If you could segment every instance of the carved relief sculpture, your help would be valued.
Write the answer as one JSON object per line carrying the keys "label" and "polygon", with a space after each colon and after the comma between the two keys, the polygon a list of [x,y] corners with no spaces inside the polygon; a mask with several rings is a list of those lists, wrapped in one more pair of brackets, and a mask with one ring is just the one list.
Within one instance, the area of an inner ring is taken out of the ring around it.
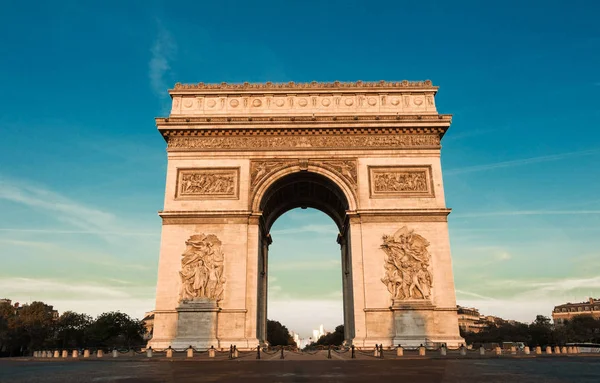
{"label": "carved relief sculpture", "polygon": [[277,161],[267,160],[265,161],[251,161],[251,187],[254,188],[264,177],[268,175],[274,171],[279,169],[283,167],[291,161]]}
{"label": "carved relief sculpture", "polygon": [[357,166],[355,160],[339,160],[335,161],[320,161],[319,163],[324,166],[330,168],[343,177],[347,179],[352,186],[356,189],[357,187]]}
{"label": "carved relief sculpture", "polygon": [[399,167],[370,167],[370,183],[371,197],[402,196],[429,197],[433,197],[433,189],[431,186],[431,169],[428,167],[410,167],[403,166]]}
{"label": "carved relief sculpture", "polygon": [[384,266],[386,271],[385,276],[381,281],[386,285],[394,300],[428,299],[431,295],[431,289],[433,284],[431,272],[429,271],[430,265],[430,255],[427,249],[429,242],[423,237],[415,233],[404,226],[392,235],[384,235],[383,240],[382,249],[387,255]]}
{"label": "carved relief sculpture", "polygon": [[225,169],[179,169],[177,189],[177,197],[180,198],[222,198],[237,198],[238,190],[239,168],[227,168]]}
{"label": "carved relief sculpture", "polygon": [[223,297],[225,278],[223,277],[224,257],[221,247],[221,241],[214,235],[197,234],[190,237],[186,242],[187,247],[185,251],[182,255],[180,277],[181,275],[181,284],[179,298],[179,302],[189,301],[201,298],[206,298],[219,302]]}

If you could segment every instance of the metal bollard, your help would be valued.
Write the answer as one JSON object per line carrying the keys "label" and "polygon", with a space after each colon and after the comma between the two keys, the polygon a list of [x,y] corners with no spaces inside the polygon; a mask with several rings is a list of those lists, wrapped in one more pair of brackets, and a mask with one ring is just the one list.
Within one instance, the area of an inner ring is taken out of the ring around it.
{"label": "metal bollard", "polygon": [[88,358],[90,357],[90,353],[89,349],[85,349],[84,352],[83,358],[84,356],[84,358]]}
{"label": "metal bollard", "polygon": [[384,358],[383,345],[384,344],[380,344],[379,349],[379,356],[380,358]]}
{"label": "metal bollard", "polygon": [[72,358],[78,358],[79,354],[78,350],[76,349],[72,351]]}
{"label": "metal bollard", "polygon": [[531,354],[530,353],[530,348],[529,346],[525,346],[524,349],[524,353],[527,355]]}
{"label": "metal bollard", "polygon": [[173,356],[173,350],[170,345],[166,351],[166,358],[172,358]]}
{"label": "metal bollard", "polygon": [[425,347],[421,344],[418,350],[419,350],[419,356],[424,356],[426,355],[426,351]]}
{"label": "metal bollard", "polygon": [[355,353],[355,346],[353,345],[351,345],[351,357],[352,359],[356,358]]}
{"label": "metal bollard", "polygon": [[153,352],[152,347],[149,347],[146,351],[146,355],[148,358],[152,358],[153,356]]}
{"label": "metal bollard", "polygon": [[397,356],[403,356],[403,349],[401,345],[398,345],[397,350]]}
{"label": "metal bollard", "polygon": [[261,359],[260,351],[261,347],[259,344],[257,347],[257,354],[256,359]]}
{"label": "metal bollard", "polygon": [[101,358],[105,355],[104,354],[102,349],[98,349],[97,352],[97,358]]}
{"label": "metal bollard", "polygon": [[194,355],[194,351],[192,346],[190,345],[188,349],[187,348],[187,352],[186,356],[189,358],[192,358]]}
{"label": "metal bollard", "polygon": [[333,358],[331,356],[331,345],[329,345],[328,350],[327,358],[329,359]]}
{"label": "metal bollard", "polygon": [[215,358],[216,352],[215,348],[211,344],[211,348],[208,350],[208,354],[209,358]]}
{"label": "metal bollard", "polygon": [[280,359],[284,359],[284,349],[282,345],[281,347],[281,352]]}

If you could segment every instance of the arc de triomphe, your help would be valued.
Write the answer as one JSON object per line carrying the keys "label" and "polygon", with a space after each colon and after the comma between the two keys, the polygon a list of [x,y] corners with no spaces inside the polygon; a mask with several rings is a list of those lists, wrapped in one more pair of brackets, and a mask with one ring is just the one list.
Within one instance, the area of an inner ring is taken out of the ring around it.
{"label": "arc de triomphe", "polygon": [[335,82],[330,83],[178,84],[171,90],[172,108],[168,118],[156,118],[156,124],[167,143],[168,158],[162,232],[152,347],[227,347],[250,348],[266,341],[268,253],[271,226],[280,215],[296,207],[314,207],[329,215],[339,228],[338,242],[341,249],[345,340],[358,346],[389,345],[418,345],[426,342],[463,343],[459,335],[447,221],[440,157],[440,141],[451,124],[451,115],[438,114],[435,104],[436,87],[430,82]]}

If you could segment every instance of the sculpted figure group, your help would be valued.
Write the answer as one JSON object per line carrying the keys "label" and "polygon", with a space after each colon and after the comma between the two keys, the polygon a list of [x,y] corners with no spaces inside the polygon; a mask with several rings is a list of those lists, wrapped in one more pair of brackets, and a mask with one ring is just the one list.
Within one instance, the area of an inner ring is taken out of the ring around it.
{"label": "sculpted figure group", "polygon": [[384,235],[383,238],[382,250],[387,254],[385,265],[386,274],[382,281],[386,285],[394,300],[421,299],[428,299],[431,295],[431,290],[433,283],[431,274],[429,270],[430,260],[430,255],[427,250],[429,243],[426,239],[410,230],[406,227],[402,227],[392,235]]}
{"label": "sculpted figure group", "polygon": [[391,172],[387,173],[376,174],[374,184],[376,192],[396,192],[394,191],[406,192],[415,191],[420,192],[428,190],[425,172]]}
{"label": "sculpted figure group", "polygon": [[223,285],[226,281],[223,275],[223,267],[224,257],[221,247],[221,241],[214,235],[197,234],[190,237],[186,242],[187,247],[185,251],[182,255],[180,277],[181,275],[181,284],[179,300],[184,301],[193,300],[197,298],[205,298],[212,299],[218,302],[223,299]]}
{"label": "sculpted figure group", "polygon": [[199,172],[195,173],[183,174],[181,178],[181,187],[180,194],[187,194],[209,195],[213,194],[232,194],[236,185],[235,176],[230,174],[208,173],[203,173]]}

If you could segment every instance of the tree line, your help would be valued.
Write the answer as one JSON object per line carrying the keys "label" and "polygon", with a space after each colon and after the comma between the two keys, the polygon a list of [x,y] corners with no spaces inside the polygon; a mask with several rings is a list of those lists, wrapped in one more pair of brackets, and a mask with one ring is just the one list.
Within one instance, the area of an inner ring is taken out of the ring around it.
{"label": "tree line", "polygon": [[461,335],[465,340],[467,344],[501,343],[504,342],[522,342],[530,347],[541,346],[564,345],[567,343],[600,343],[600,319],[595,319],[589,315],[584,315],[576,316],[568,320],[561,324],[552,324],[550,318],[539,314],[531,324],[519,323],[512,324],[507,322],[496,325],[492,325],[478,333],[461,331]]}
{"label": "tree line", "polygon": [[8,303],[0,303],[0,356],[32,355],[33,351],[44,349],[106,348],[126,348],[143,346],[145,342],[143,338],[145,330],[142,321],[132,318],[125,313],[117,312],[106,312],[94,318],[88,315],[69,311],[65,312],[57,318],[53,318],[52,313],[44,302],[36,302],[17,308]]}

